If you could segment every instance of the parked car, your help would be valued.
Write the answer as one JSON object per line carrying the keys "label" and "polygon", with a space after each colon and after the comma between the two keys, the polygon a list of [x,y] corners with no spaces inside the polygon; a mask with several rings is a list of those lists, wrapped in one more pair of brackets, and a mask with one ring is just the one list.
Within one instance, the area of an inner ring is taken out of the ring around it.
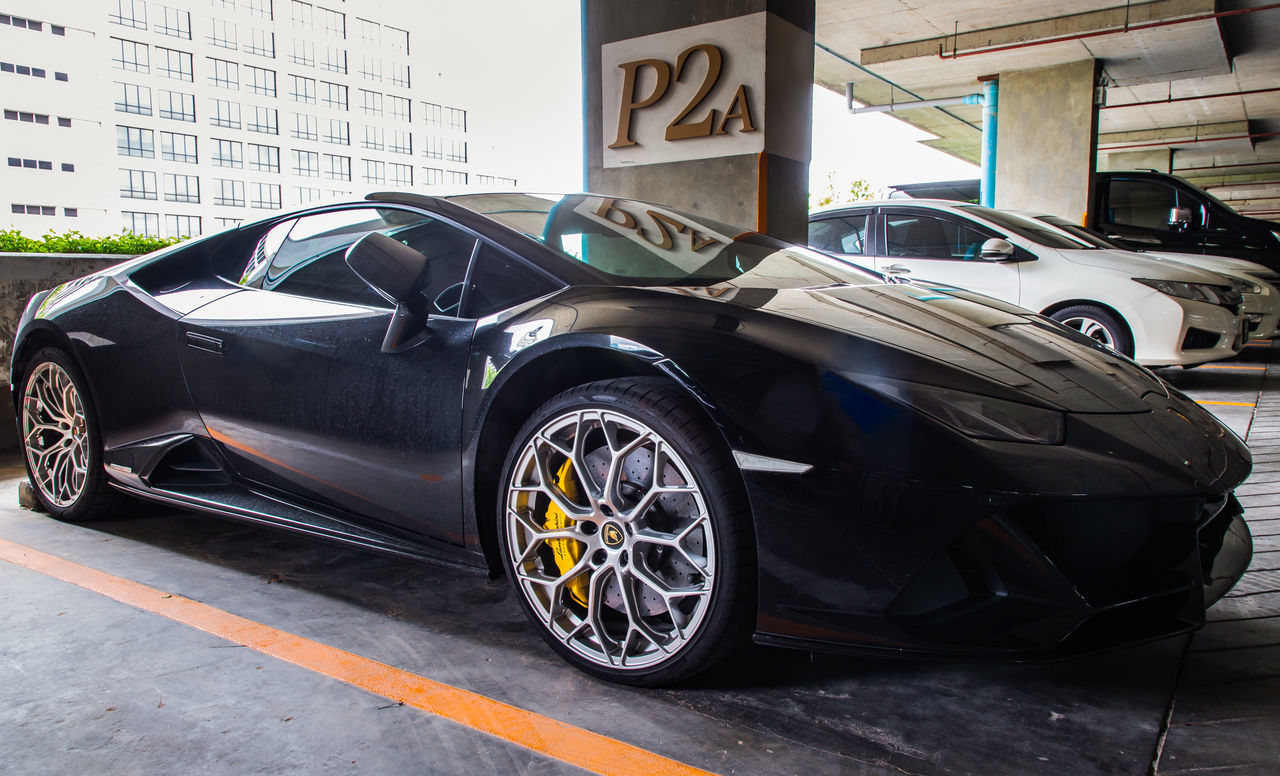
{"label": "parked car", "polygon": [[[1181,253],[1165,253],[1154,251],[1140,251],[1144,257],[1179,262],[1216,272],[1233,281],[1243,297],[1242,310],[1247,320],[1250,337],[1269,338],[1277,334],[1277,326],[1280,322],[1280,274],[1260,264],[1243,259],[1218,256]],[[1109,239],[1093,230],[1052,215],[1021,213],[1053,225],[1100,249],[1113,250],[1131,250],[1117,242]]]}
{"label": "parked car", "polygon": [[382,192],[359,202],[284,213],[141,257],[34,295],[20,319],[10,375],[25,461],[37,499],[56,518],[77,522],[112,514],[122,494],[411,558],[435,560],[508,578],[532,625],[566,661],[598,677],[634,684],[670,683],[691,676],[746,640],[810,649],[1050,659],[1193,630],[1250,563],[1251,540],[1233,491],[1252,467],[1248,448],[1203,408],[1130,360],[1036,314],[967,292],[893,283],[818,252],[657,205],[596,195],[473,194],[448,198]]}
{"label": "parked car", "polygon": [[1246,323],[1241,313],[1242,296],[1227,278],[1192,266],[1148,259],[1131,252],[1101,251],[1053,227],[1030,218],[968,204],[937,200],[887,200],[811,213],[809,244],[814,247],[883,273],[958,286],[1036,311],[1149,366],[1197,364],[1236,355],[1246,340]]}
{"label": "parked car", "polygon": [[[1212,195],[1178,176],[1152,171],[1104,171],[1095,173],[1095,205],[1085,225],[1130,249],[1225,256],[1245,259],[1264,265],[1274,272],[1280,272],[1280,224],[1243,215]],[[978,179],[892,185],[890,197],[932,198],[977,203],[979,195]]]}

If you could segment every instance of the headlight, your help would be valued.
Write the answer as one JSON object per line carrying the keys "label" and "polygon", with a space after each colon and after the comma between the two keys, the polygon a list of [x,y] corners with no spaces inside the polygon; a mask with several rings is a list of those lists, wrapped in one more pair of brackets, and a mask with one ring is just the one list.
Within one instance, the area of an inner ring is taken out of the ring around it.
{"label": "headlight", "polygon": [[1205,302],[1211,304],[1227,306],[1238,306],[1242,301],[1240,292],[1232,288],[1221,286],[1158,279],[1132,278],[1137,282],[1148,286],[1160,292],[1170,296]]}
{"label": "headlight", "polygon": [[1233,288],[1242,294],[1261,295],[1264,289],[1260,285],[1245,278],[1237,276],[1229,276],[1228,274],[1227,279],[1231,281]]}
{"label": "headlight", "polygon": [[922,412],[970,437],[995,440],[1044,444],[1061,444],[1065,437],[1065,415],[1061,412],[958,390],[905,381],[857,376],[855,381]]}

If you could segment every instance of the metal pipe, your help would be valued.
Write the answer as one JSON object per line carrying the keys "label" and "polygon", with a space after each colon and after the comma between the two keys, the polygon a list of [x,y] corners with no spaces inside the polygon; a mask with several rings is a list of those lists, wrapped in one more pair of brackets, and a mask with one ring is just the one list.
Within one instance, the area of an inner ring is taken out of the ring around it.
{"label": "metal pipe", "polygon": [[980,191],[980,205],[987,207],[995,207],[995,188],[996,178],[995,171],[997,155],[998,113],[998,79],[993,79],[985,82],[981,101],[983,105],[982,143],[980,163],[981,176]]}
{"label": "metal pipe", "polygon": [[1176,174],[1191,171],[1220,170],[1234,168],[1265,166],[1275,166],[1280,165],[1280,159],[1272,161],[1264,161],[1244,163],[1239,163],[1193,167],[1174,168],[1172,172]]}
{"label": "metal pipe", "polygon": [[982,104],[983,95],[977,94],[972,94],[956,97],[921,100],[856,107],[852,107],[852,82],[847,87],[846,95],[849,103],[849,114],[855,114],[877,112],[894,112],[900,110],[916,109],[936,107],[945,107],[959,105],[975,105]]}
{"label": "metal pipe", "polygon": [[1256,94],[1269,93],[1280,91],[1280,87],[1254,89],[1235,92],[1227,92],[1204,95],[1179,97],[1175,98],[1171,97],[1164,99],[1115,104],[1100,105],[1101,109],[1110,109],[1141,106],[1161,105],[1171,103]]}
{"label": "metal pipe", "polygon": [[1229,189],[1244,189],[1269,186],[1275,186],[1280,185],[1280,180],[1268,180],[1264,181],[1247,181],[1200,186],[1207,191]]}
{"label": "metal pipe", "polygon": [[1106,35],[1136,31],[1193,22],[1212,20],[1256,12],[1280,8],[1280,3],[1272,3],[1267,5],[1223,11],[1189,17],[1116,27],[1084,33],[1042,39],[973,50],[962,52],[956,51],[953,43],[953,52],[949,55],[945,54],[944,45],[940,43],[938,57],[944,59],[953,59],[959,57],[993,53],[1055,43],[1076,41]]}
{"label": "metal pipe", "polygon": [[[816,48],[820,49],[861,72],[865,73],[890,86],[916,99],[923,99],[917,94],[905,88],[865,67],[819,42],[815,41]],[[978,126],[949,111],[942,108],[937,108],[941,113],[958,122],[979,131]]]}
{"label": "metal pipe", "polygon": [[1240,139],[1258,139],[1276,136],[1280,136],[1280,131],[1275,132],[1255,133],[1226,136],[1213,136],[1183,140],[1168,140],[1136,144],[1099,146],[1099,150],[1110,151],[1125,149],[1180,145]]}

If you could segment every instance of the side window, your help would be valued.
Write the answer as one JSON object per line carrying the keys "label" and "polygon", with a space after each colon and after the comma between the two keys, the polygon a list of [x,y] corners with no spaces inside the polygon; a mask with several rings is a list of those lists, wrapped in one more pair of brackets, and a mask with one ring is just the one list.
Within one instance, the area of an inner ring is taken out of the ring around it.
{"label": "side window", "polygon": [[1178,207],[1189,209],[1190,227],[1199,228],[1203,226],[1203,214],[1200,204],[1189,197],[1179,195],[1175,187],[1154,181],[1117,179],[1111,181],[1108,190],[1107,219],[1110,223],[1166,231],[1172,231],[1171,212]]}
{"label": "side window", "polygon": [[479,318],[514,306],[519,303],[545,295],[557,289],[559,285],[487,244],[482,244],[471,276],[466,317]]}
{"label": "side window", "polygon": [[435,301],[449,286],[456,286],[453,303],[432,310],[455,315],[474,239],[453,227],[421,214],[396,209],[361,207],[306,216],[276,225],[259,240],[240,280],[241,285],[282,293],[355,305],[389,308],[393,305],[350,270],[345,261],[345,251],[358,239],[369,232],[378,231],[396,238],[425,254],[432,260],[424,296]]}
{"label": "side window", "polygon": [[868,219],[867,214],[861,214],[814,221],[809,224],[809,246],[815,249],[828,252],[855,255],[863,255],[868,253],[866,240]]}
{"label": "side window", "polygon": [[957,221],[928,215],[907,214],[891,215],[885,218],[887,250],[888,255],[902,257],[981,261],[981,249],[983,242],[995,235]]}

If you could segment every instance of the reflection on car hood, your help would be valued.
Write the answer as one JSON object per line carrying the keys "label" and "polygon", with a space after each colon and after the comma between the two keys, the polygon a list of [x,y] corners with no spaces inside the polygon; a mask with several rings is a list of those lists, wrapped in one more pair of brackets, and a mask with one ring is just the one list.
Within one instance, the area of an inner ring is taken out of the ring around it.
{"label": "reflection on car hood", "polygon": [[1225,278],[1214,272],[1179,261],[1171,261],[1146,254],[1120,250],[1100,249],[1073,250],[1063,249],[1058,251],[1064,258],[1074,263],[1116,270],[1130,276],[1215,285],[1229,285]]}
{"label": "reflection on car hood", "polygon": [[1139,255],[1163,261],[1177,262],[1216,272],[1259,274],[1272,274],[1271,270],[1261,264],[1243,259],[1223,256],[1200,254],[1152,252],[1144,251]]}
{"label": "reflection on car hood", "polygon": [[888,284],[864,286],[836,286],[817,289],[741,289],[716,297],[722,301],[752,307],[889,346],[917,357],[866,362],[864,354],[851,347],[832,357],[843,362],[823,365],[847,375],[862,374],[922,381],[939,380],[938,370],[921,363],[920,358],[967,373],[968,379],[956,384],[950,375],[944,378],[954,387],[1075,412],[1107,413],[1147,411],[1142,395],[1152,392],[1165,395],[1164,385],[1146,370],[1114,353],[1072,338],[1056,325],[1028,311],[993,302],[990,306],[963,292],[953,294],[913,284]]}

